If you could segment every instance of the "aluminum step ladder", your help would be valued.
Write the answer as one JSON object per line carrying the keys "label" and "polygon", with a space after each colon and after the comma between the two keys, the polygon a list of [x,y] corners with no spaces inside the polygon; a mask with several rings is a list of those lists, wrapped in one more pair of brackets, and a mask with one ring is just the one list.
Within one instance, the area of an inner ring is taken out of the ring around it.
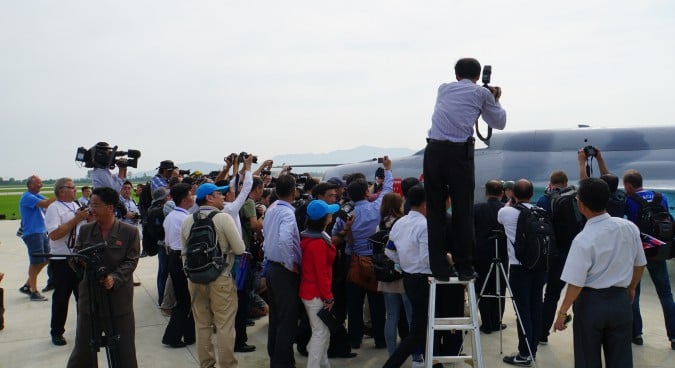
{"label": "aluminum step ladder", "polygon": [[[425,368],[431,368],[434,363],[470,362],[474,368],[484,368],[481,346],[476,293],[474,283],[475,280],[465,281],[461,281],[456,277],[452,277],[447,281],[441,281],[431,277],[429,279],[430,285],[429,298],[427,336],[425,351]],[[469,297],[470,317],[456,317],[452,318],[440,317],[435,317],[436,313],[435,301],[436,299],[436,289],[437,285],[448,285],[451,284],[457,284],[464,285],[468,290]],[[445,356],[433,356],[434,331],[453,331],[451,330],[464,331],[471,331],[473,336],[471,355]]]}

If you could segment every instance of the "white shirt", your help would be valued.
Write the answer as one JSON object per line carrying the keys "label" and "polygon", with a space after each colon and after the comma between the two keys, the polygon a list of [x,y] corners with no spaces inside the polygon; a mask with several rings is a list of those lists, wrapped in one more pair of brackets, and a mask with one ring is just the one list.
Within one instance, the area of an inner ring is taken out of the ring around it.
{"label": "white shirt", "polygon": [[177,207],[167,215],[164,220],[163,225],[165,233],[165,243],[170,249],[179,251],[182,249],[181,234],[181,227],[183,222],[189,215],[188,211],[180,207]]}
{"label": "white shirt", "polygon": [[[499,223],[503,225],[507,238],[507,250],[510,265],[521,265],[520,261],[517,259],[515,254],[514,243],[516,235],[517,223],[520,212],[519,210],[511,206],[505,206],[499,210],[497,219]],[[530,203],[522,203],[525,207],[530,208],[534,205]]]}
{"label": "white shirt", "polygon": [[250,192],[252,188],[253,181],[253,177],[251,171],[246,171],[245,173],[243,185],[241,192],[237,196],[233,202],[225,202],[223,210],[220,212],[226,213],[230,215],[234,221],[237,229],[240,235],[242,234],[242,230],[241,223],[239,215],[239,211],[247,199]]}
{"label": "white shirt", "polygon": [[411,210],[409,214],[399,219],[392,228],[389,235],[389,239],[394,245],[397,251],[392,251],[388,246],[385,250],[385,254],[395,262],[400,264],[402,270],[407,273],[413,274],[418,273],[431,275],[429,259],[427,223],[425,216],[419,212]]}
{"label": "white shirt", "polygon": [[[51,232],[55,230],[61,225],[73,219],[76,215],[79,206],[73,202],[68,202],[56,201],[48,206],[45,216],[45,225],[48,232]],[[71,254],[72,252],[67,246],[70,236],[70,232],[63,237],[55,240],[49,239],[49,243],[52,254]],[[72,237],[76,237],[80,226],[87,221],[82,221],[76,226],[76,230]],[[61,260],[66,258],[51,258],[55,260]]]}
{"label": "white shirt", "polygon": [[646,265],[646,259],[643,249],[639,231],[636,225],[629,221],[624,219],[613,217],[606,213],[589,219],[582,230],[573,241],[560,279],[575,286],[599,289],[611,287],[628,287],[631,281],[634,267]]}

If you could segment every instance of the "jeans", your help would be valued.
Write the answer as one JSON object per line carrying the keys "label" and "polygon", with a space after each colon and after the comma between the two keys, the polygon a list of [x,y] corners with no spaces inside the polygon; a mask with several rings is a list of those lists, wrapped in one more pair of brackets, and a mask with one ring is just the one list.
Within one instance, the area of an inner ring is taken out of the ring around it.
{"label": "jeans", "polygon": [[[659,298],[664,315],[666,329],[668,338],[671,340],[675,339],[675,305],[673,298],[666,261],[665,260],[657,261],[648,261],[646,266]],[[640,284],[638,284],[632,306],[633,314],[633,319],[632,336],[635,337],[642,335],[642,321],[639,304],[640,294]]]}
{"label": "jeans", "polygon": [[369,304],[372,323],[373,336],[376,346],[385,346],[384,331],[385,313],[382,293],[368,291],[348,281],[346,285],[348,316],[348,339],[353,348],[361,345],[363,337],[364,331],[363,310],[365,297],[367,296]]}
{"label": "jeans", "polygon": [[[530,356],[530,350],[531,348],[532,357],[536,359],[537,346],[542,323],[542,313],[543,305],[542,301],[543,287],[548,274],[544,271],[536,271],[526,270],[523,266],[517,265],[511,265],[509,279],[514,300],[520,316],[520,322],[518,325],[518,335],[519,339],[518,350],[521,357]],[[523,327],[521,330],[521,322]]]}
{"label": "jeans", "polygon": [[[393,354],[397,345],[397,332],[398,322],[400,317],[401,305],[403,305],[409,326],[412,322],[412,304],[406,294],[383,292],[386,313],[386,317],[384,331],[384,335],[389,356]],[[418,353],[413,353],[413,361],[422,361],[422,355]]]}
{"label": "jeans", "polygon": [[548,337],[555,318],[558,303],[562,290],[566,284],[560,277],[566,260],[566,256],[560,256],[552,258],[550,265],[544,298],[542,316],[542,330],[539,338],[546,338]]}
{"label": "jeans", "polygon": [[168,257],[165,245],[160,245],[158,251],[157,257],[158,261],[157,281],[158,295],[158,305],[161,306],[163,301],[166,284],[169,273],[168,266]]}

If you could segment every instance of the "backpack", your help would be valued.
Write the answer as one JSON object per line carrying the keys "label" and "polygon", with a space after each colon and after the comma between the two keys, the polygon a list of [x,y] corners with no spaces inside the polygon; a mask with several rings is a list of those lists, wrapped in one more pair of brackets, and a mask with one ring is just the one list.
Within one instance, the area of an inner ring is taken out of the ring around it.
{"label": "backpack", "polygon": [[138,207],[139,207],[141,214],[144,218],[147,217],[147,213],[152,205],[152,199],[153,201],[152,195],[151,182],[147,181],[143,188],[139,197]]}
{"label": "backpack", "polygon": [[534,206],[528,208],[521,203],[517,203],[514,207],[520,211],[517,222],[516,235],[514,243],[514,248],[516,257],[526,269],[534,271],[548,271],[549,267],[550,258],[555,248],[555,232],[550,218],[547,212],[542,208]]}
{"label": "backpack", "polygon": [[395,281],[403,277],[403,274],[399,271],[395,269],[395,262],[387,257],[384,252],[385,247],[389,240],[389,234],[394,223],[399,219],[396,219],[389,228],[380,230],[368,238],[368,243],[373,252],[372,260],[376,281],[390,282]]}
{"label": "backpack", "polygon": [[625,214],[626,198],[626,194],[623,192],[618,190],[610,195],[607,206],[607,211],[611,216],[616,217],[623,218]]}
{"label": "backpack", "polygon": [[163,209],[164,201],[158,201],[146,211],[144,216],[142,230],[143,228],[143,237],[142,241],[143,249],[149,256],[153,256],[157,254],[159,250],[159,246],[164,244],[165,234],[163,224],[165,217]]}
{"label": "backpack", "polygon": [[191,228],[188,237],[184,246],[184,250],[186,257],[184,263],[184,269],[188,277],[192,282],[200,284],[206,284],[212,282],[220,276],[227,265],[225,261],[216,234],[215,227],[212,218],[220,212],[213,211],[207,217],[201,218],[199,212],[193,214],[194,223]]}
{"label": "backpack", "polygon": [[663,246],[645,249],[645,255],[650,260],[662,260],[670,257],[670,249],[673,238],[673,218],[668,211],[662,204],[662,194],[654,191],[654,196],[651,202],[636,194],[632,194],[631,197],[639,206],[637,220],[636,224],[642,233],[649,235],[667,244]]}
{"label": "backpack", "polygon": [[583,229],[586,221],[584,217],[579,211],[577,200],[577,190],[573,187],[568,187],[559,192],[555,191],[551,193],[550,199],[551,207],[551,220],[554,228],[555,236],[555,245],[557,250],[567,253],[575,236]]}

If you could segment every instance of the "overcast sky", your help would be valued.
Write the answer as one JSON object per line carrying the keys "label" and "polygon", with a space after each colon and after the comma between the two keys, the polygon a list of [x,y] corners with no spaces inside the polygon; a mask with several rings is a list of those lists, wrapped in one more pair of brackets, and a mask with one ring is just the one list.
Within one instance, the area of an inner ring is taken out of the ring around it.
{"label": "overcast sky", "polygon": [[475,57],[493,67],[492,84],[503,87],[502,104],[507,112],[507,131],[546,128],[573,128],[581,122],[600,127],[674,124],[675,8],[671,1],[456,1],[196,1],[0,1],[0,121],[2,125],[0,176],[22,178],[35,173],[43,178],[84,177],[87,171],[75,165],[74,158],[77,146],[89,147],[102,140],[125,149],[141,149],[139,171],[154,169],[161,160],[220,162],[225,154],[246,150],[265,158],[284,153],[325,152],[365,145],[419,149],[423,147],[439,84],[454,80],[453,65],[459,57]]}

